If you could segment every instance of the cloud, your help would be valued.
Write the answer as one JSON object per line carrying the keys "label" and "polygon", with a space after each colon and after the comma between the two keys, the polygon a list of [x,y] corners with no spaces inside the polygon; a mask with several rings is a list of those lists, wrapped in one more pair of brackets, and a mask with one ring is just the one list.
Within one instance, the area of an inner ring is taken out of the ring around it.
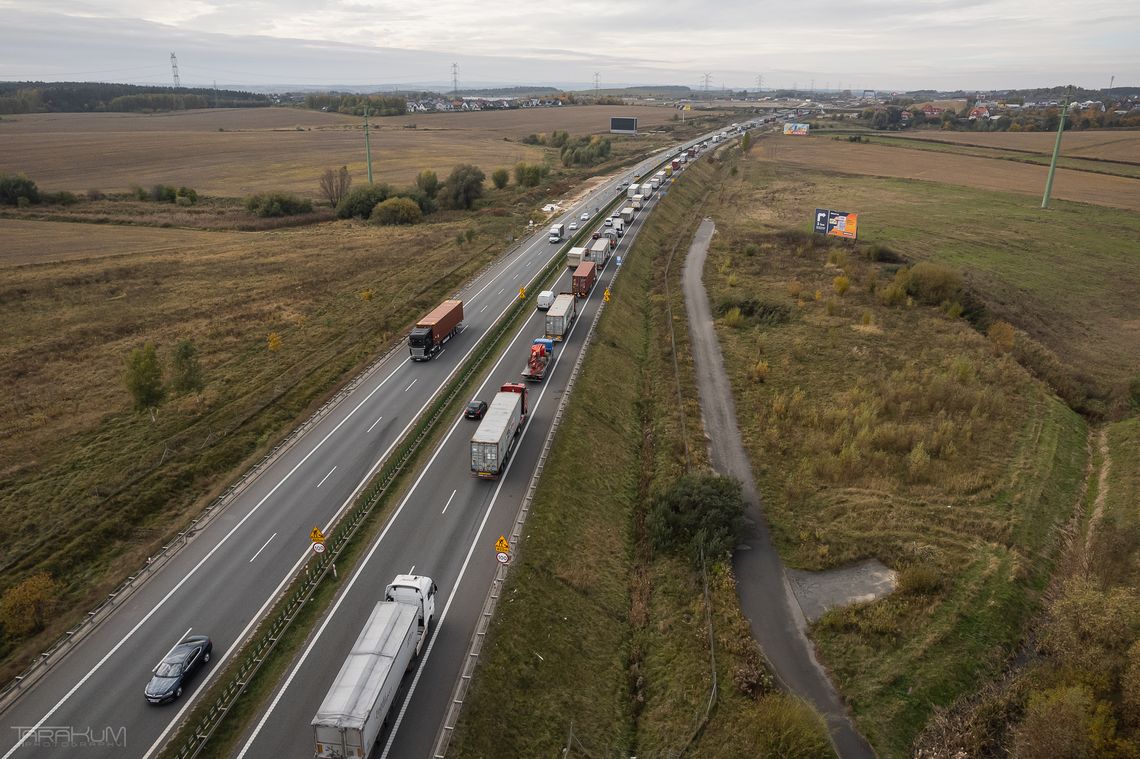
{"label": "cloud", "polygon": [[761,73],[767,86],[845,85],[883,89],[1024,87],[1069,83],[1103,86],[1111,68],[1121,84],[1131,84],[1140,71],[1140,18],[1130,0],[1090,0],[1077,4],[1014,0],[817,0],[807,3],[758,3],[753,0],[625,2],[573,1],[520,12],[518,4],[498,1],[444,0],[418,5],[392,0],[121,0],[39,0],[32,11],[12,0],[0,0],[0,79],[100,78],[99,72],[127,72],[129,81],[170,81],[163,73],[171,50],[178,53],[183,82],[351,84],[449,82],[451,61],[460,63],[461,82],[540,83],[590,82],[597,70],[603,83],[698,84],[703,72],[713,72],[713,84],[748,88]]}

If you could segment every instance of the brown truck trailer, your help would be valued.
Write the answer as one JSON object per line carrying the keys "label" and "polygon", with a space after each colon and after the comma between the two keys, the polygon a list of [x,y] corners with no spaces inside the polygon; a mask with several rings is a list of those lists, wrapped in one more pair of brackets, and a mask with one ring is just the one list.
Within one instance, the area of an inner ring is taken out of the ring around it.
{"label": "brown truck trailer", "polygon": [[580,264],[574,272],[572,276],[572,291],[578,297],[587,297],[589,294],[596,280],[596,267],[594,261],[588,261]]}
{"label": "brown truck trailer", "polygon": [[417,322],[409,336],[409,350],[413,361],[429,360],[442,349],[442,344],[458,332],[463,320],[463,302],[459,300],[446,300]]}

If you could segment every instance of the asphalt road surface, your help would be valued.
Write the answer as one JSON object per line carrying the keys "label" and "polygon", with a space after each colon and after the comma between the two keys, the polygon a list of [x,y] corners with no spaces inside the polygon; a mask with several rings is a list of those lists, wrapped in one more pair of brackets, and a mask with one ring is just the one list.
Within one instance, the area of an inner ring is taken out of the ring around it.
{"label": "asphalt road surface", "polygon": [[[281,456],[265,468],[246,491],[2,714],[3,756],[73,756],[80,745],[84,757],[150,756],[158,750],[209,680],[213,678],[307,556],[311,527],[327,529],[376,471],[398,439],[505,310],[556,252],[544,228],[461,290],[466,326],[432,362],[412,363],[404,351],[393,355]],[[468,477],[466,445],[471,426],[459,420],[372,551],[367,576],[352,587],[317,641],[322,649],[297,676],[298,685],[289,690],[288,717],[279,723],[280,706],[257,740],[275,740],[273,748],[251,750],[249,756],[310,756],[312,747],[307,725],[343,657],[336,643],[351,644],[375,598],[395,573],[412,570],[435,577],[444,602],[429,664],[397,740],[398,756],[426,755],[467,639],[492,570],[494,537],[510,524],[541,437],[585,326],[579,326],[569,344],[557,348],[553,377],[533,389],[531,427],[507,476],[493,484]],[[159,707],[149,705],[142,694],[153,667],[178,640],[191,633],[211,636],[215,654],[176,703]],[[480,394],[489,397],[496,383],[518,380],[526,353],[521,344],[540,332],[533,319],[522,329]],[[605,184],[554,221],[570,221],[615,197],[618,178]],[[602,291],[598,288],[578,324],[590,318]]]}
{"label": "asphalt road surface", "polygon": [[746,504],[747,525],[741,548],[733,556],[742,611],[748,619],[753,634],[783,687],[809,702],[824,716],[840,759],[862,759],[876,756],[866,740],[856,731],[836,690],[814,656],[814,649],[806,634],[806,623],[784,572],[784,565],[772,543],[747,454],[739,431],[731,387],[726,374],[703,281],[704,266],[715,225],[707,218],[699,225],[685,261],[682,285],[690,329],[699,398],[706,430],[710,438],[710,456],[715,470],[740,480]]}

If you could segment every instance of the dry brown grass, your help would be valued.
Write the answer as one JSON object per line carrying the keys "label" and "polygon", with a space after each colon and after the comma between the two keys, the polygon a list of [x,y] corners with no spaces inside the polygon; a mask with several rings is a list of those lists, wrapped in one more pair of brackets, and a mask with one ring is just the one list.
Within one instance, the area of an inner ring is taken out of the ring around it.
{"label": "dry brown grass", "polygon": [[[845,173],[925,180],[990,190],[1019,192],[1041,197],[1047,174],[1046,167],[969,156],[818,138],[795,138],[778,136],[761,141],[753,153],[758,159]],[[1053,198],[1140,211],[1140,180],[1125,177],[1057,169],[1053,189]]]}
{"label": "dry brown grass", "polygon": [[[361,120],[341,115],[286,108],[237,109],[222,109],[166,114],[28,114],[0,121],[0,144],[4,145],[0,171],[26,173],[43,189],[82,192],[92,188],[115,192],[126,191],[133,183],[146,188],[158,183],[193,187],[201,193],[236,197],[277,188],[316,198],[319,175],[327,168],[347,165],[358,184],[367,176]],[[564,129],[576,134],[607,131],[610,115],[635,114],[644,126],[668,122],[674,112],[669,108],[582,106],[477,113],[427,114],[375,120],[371,135],[374,180],[400,185],[410,183],[418,172],[427,168],[445,176],[457,162],[475,163],[487,173],[523,161],[541,161],[544,150],[512,141],[531,133]]]}
{"label": "dry brown grass", "polygon": [[[1094,158],[1109,160],[1140,162],[1140,131],[1087,131],[1066,131],[1062,143],[1062,156]],[[922,139],[983,147],[1030,151],[1045,155],[1051,155],[1055,140],[1055,132],[1012,133],[1008,132],[966,132],[913,130],[899,135],[911,139]]]}
{"label": "dry brown grass", "polygon": [[218,245],[223,248],[249,240],[249,236],[234,232],[219,232],[209,233],[193,230],[82,224],[61,222],[0,219],[0,239],[5,240],[0,252],[0,268],[33,263],[137,254],[173,254],[206,246]]}

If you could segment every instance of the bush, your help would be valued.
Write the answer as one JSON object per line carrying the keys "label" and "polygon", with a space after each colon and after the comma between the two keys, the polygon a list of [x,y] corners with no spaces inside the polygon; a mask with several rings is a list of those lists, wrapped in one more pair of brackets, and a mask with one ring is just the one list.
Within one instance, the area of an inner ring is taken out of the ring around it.
{"label": "bush", "polygon": [[510,176],[508,170],[504,168],[499,168],[494,171],[491,176],[492,183],[496,189],[502,189],[506,187],[509,181]]}
{"label": "bush", "polygon": [[11,175],[5,174],[0,174],[0,204],[15,206],[19,206],[21,197],[25,200],[26,205],[40,202],[40,193],[35,183],[22,174]]}
{"label": "bush", "polygon": [[183,339],[176,344],[171,361],[172,377],[172,385],[177,392],[197,392],[204,386],[197,350],[192,341],[188,339]]}
{"label": "bush", "polygon": [[177,198],[183,198],[189,201],[189,204],[195,204],[199,198],[198,194],[194,189],[183,186],[178,188],[176,195]]}
{"label": "bush", "polygon": [[910,270],[908,292],[918,300],[928,305],[937,305],[947,301],[960,301],[963,288],[963,281],[959,272],[940,264],[925,261],[919,263]]}
{"label": "bush", "polygon": [[160,403],[165,394],[162,384],[162,369],[159,363],[155,346],[148,342],[142,347],[134,349],[129,356],[126,363],[125,382],[128,390],[134,399],[137,409],[153,407]]}
{"label": "bush", "polygon": [[343,219],[352,218],[367,219],[378,204],[388,199],[392,194],[391,186],[384,184],[372,184],[358,187],[351,190],[336,204],[336,213],[338,217]]}
{"label": "bush", "polygon": [[769,363],[764,360],[758,360],[751,368],[749,373],[751,378],[754,382],[761,383],[765,382],[769,373]]}
{"label": "bush", "polygon": [[22,637],[41,630],[57,600],[58,590],[56,583],[49,574],[42,572],[33,575],[16,585],[8,589],[0,600],[0,619],[8,635],[13,638]]}
{"label": "bush", "polygon": [[62,190],[54,193],[46,193],[41,196],[42,201],[46,203],[65,206],[69,206],[77,204],[80,200],[79,196],[69,191]]}
{"label": "bush", "polygon": [[370,216],[371,221],[380,225],[410,225],[419,223],[422,219],[423,215],[419,205],[411,199],[403,197],[394,197],[377,204]]}
{"label": "bush", "polygon": [[1012,325],[1004,321],[997,321],[990,325],[986,333],[994,353],[999,355],[1008,353],[1013,350],[1015,341],[1015,331]]}
{"label": "bush", "polygon": [[262,218],[289,216],[312,212],[312,201],[290,193],[276,191],[278,192],[261,193],[248,197],[245,202],[246,210]]}
{"label": "bush", "polygon": [[744,507],[740,483],[735,479],[713,475],[686,475],[678,479],[669,490],[654,498],[649,508],[646,524],[654,549],[686,555],[695,568],[700,566],[702,548],[707,561],[714,562],[726,557],[734,548],[743,525]]}
{"label": "bush", "polygon": [[393,192],[389,199],[396,198],[400,198],[409,200],[416,204],[422,216],[438,211],[438,204],[434,198],[418,187],[413,187]]}
{"label": "bush", "polygon": [[174,203],[177,196],[177,189],[171,186],[160,184],[156,184],[151,189],[149,193],[149,199],[156,202],[167,202]]}
{"label": "bush", "polygon": [[1135,756],[1135,745],[1115,737],[1116,726],[1108,703],[1096,700],[1091,690],[1084,684],[1057,688],[1032,694],[1023,720],[1014,733],[1012,756],[1016,759],[1037,759],[1041,757],[1060,759],[1109,758]]}
{"label": "bush", "polygon": [[755,757],[779,757],[787,759],[829,759],[835,756],[824,721],[814,709],[798,697],[777,693],[763,697],[758,721],[766,727],[758,736],[758,742],[755,748]]}
{"label": "bush", "polygon": [[738,328],[744,324],[744,320],[740,308],[734,306],[727,311],[723,317],[723,323],[730,328]]}
{"label": "bush", "polygon": [[93,201],[103,200],[106,196],[100,189],[92,188],[88,189],[86,193],[88,200]]}
{"label": "bush", "polygon": [[844,275],[839,275],[834,278],[833,283],[834,290],[839,296],[843,296],[848,290],[850,286],[850,280]]}
{"label": "bush", "polygon": [[538,185],[549,173],[549,167],[544,164],[528,164],[521,162],[514,167],[514,172],[516,184],[525,187],[533,187]]}
{"label": "bush", "polygon": [[898,592],[903,594],[916,595],[927,595],[935,593],[941,589],[943,584],[942,574],[937,567],[928,563],[916,563],[903,568],[898,574]]}

